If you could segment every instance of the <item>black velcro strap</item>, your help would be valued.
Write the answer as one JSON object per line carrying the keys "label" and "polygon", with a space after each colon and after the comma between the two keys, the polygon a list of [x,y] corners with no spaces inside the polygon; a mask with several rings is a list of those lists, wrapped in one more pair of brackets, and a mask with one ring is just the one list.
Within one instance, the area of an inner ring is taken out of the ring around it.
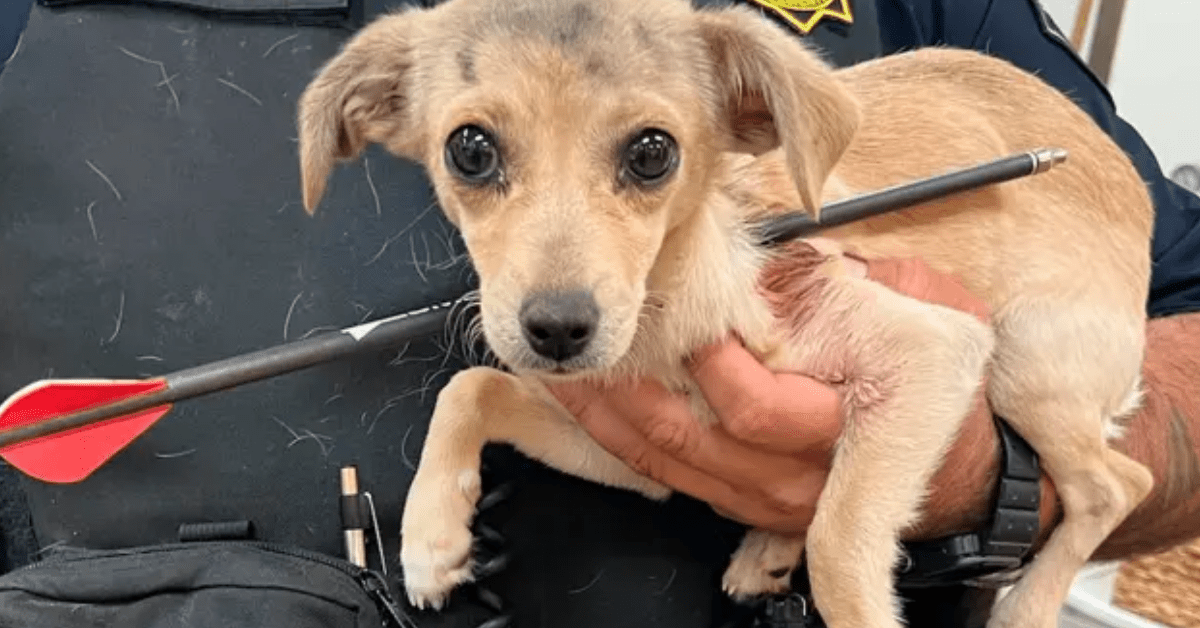
{"label": "black velcro strap", "polygon": [[983,551],[987,555],[1022,557],[1032,548],[1039,531],[1039,511],[1041,496],[1039,459],[1032,447],[1003,420],[997,417],[996,421],[1003,454],[1002,473],[995,503],[992,524],[984,540]]}
{"label": "black velcro strap", "polygon": [[899,585],[903,588],[923,588],[968,583],[984,587],[1003,586],[1018,574],[1039,534],[1039,515],[1041,496],[1039,459],[1032,447],[1003,420],[996,416],[995,421],[1002,452],[1000,479],[989,527],[985,530],[924,542],[905,544],[905,560],[899,569]]}
{"label": "black velcro strap", "polygon": [[372,529],[372,519],[368,501],[362,493],[354,495],[342,495],[340,504],[342,528],[346,530],[353,530],[357,529],[366,530]]}

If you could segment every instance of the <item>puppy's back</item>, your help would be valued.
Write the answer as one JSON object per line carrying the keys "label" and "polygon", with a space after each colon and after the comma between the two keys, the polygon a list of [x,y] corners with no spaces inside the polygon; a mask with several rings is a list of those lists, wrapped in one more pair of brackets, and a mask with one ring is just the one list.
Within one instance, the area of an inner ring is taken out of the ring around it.
{"label": "puppy's back", "polygon": [[[1061,147],[1070,151],[1067,163],[1047,173],[994,186],[832,230],[826,234],[867,256],[924,258],[935,269],[960,275],[969,288],[998,308],[1013,295],[1034,290],[1080,290],[1123,300],[1121,304],[1142,312],[1149,279],[1153,206],[1145,186],[1127,156],[1085,112],[1049,84],[1005,61],[971,51],[943,48],[929,48],[864,63],[836,72],[862,104],[862,124],[825,189],[825,201],[871,191],[995,159],[1013,153],[1045,147]],[[739,196],[754,196],[759,207],[797,208],[779,155],[771,152],[737,173],[749,184],[731,182]]]}

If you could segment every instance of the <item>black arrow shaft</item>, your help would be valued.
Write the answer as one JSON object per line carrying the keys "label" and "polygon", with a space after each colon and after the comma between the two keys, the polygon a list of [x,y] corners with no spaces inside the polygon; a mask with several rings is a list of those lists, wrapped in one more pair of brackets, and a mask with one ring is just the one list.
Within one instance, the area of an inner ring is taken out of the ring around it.
{"label": "black arrow shaft", "polygon": [[[0,432],[0,449],[19,443],[273,377],[362,353],[385,348],[444,329],[455,300],[339,331],[296,341],[169,374],[163,377],[167,385],[166,389],[71,413]],[[761,225],[761,242],[767,246],[814,234],[825,229],[908,207],[964,191],[1041,172],[1065,159],[1065,152],[1047,150],[1015,155],[980,165],[832,203],[822,209],[820,223],[801,213],[792,213],[770,218]]]}
{"label": "black arrow shaft", "polygon": [[803,213],[791,213],[770,219],[761,228],[761,243],[770,246],[815,233],[819,231],[906,208],[958,193],[1034,174],[1045,170],[1065,158],[1065,153],[1053,151],[1037,151],[1007,157],[973,167],[830,203],[822,208],[820,223]]}

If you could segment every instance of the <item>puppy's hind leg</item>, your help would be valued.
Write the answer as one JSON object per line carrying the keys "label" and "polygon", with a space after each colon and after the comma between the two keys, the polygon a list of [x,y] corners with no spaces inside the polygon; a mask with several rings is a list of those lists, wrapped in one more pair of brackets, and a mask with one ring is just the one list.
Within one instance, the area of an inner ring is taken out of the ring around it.
{"label": "puppy's hind leg", "polygon": [[[1055,628],[1057,617],[1077,573],[1087,563],[1091,555],[1152,488],[1153,478],[1144,466],[1105,445],[1099,433],[1086,435],[1061,431],[1054,438],[1059,440],[1055,446],[1047,448],[1044,439],[1030,438],[1031,444],[1040,451],[1043,468],[1054,481],[1063,509],[1062,520],[1015,587],[999,601],[988,628]],[[1080,416],[1078,408],[1056,410],[1042,409],[1038,417],[1050,424],[1061,425]]]}
{"label": "puppy's hind leg", "polygon": [[854,288],[851,302],[857,304],[838,320],[834,341],[853,347],[847,404],[848,421],[807,538],[808,569],[815,605],[829,628],[899,628],[899,603],[894,590],[894,570],[898,557],[900,532],[915,522],[930,479],[970,409],[981,384],[993,342],[989,328],[970,315],[910,299],[873,284],[859,283]]}
{"label": "puppy's hind leg", "polygon": [[1123,317],[1119,310],[1073,304],[1042,302],[1013,305],[998,318],[996,367],[989,388],[991,406],[1019,432],[1039,454],[1042,467],[1054,482],[1063,510],[1062,519],[1019,582],[997,605],[989,626],[993,628],[1053,628],[1075,576],[1101,544],[1151,490],[1154,480],[1148,469],[1107,445],[1114,423],[1136,407],[1145,328],[1135,313]]}
{"label": "puppy's hind leg", "polygon": [[454,587],[472,578],[470,526],[481,491],[480,458],[485,443],[504,442],[514,445],[518,450],[557,469],[585,479],[638,492],[655,499],[666,498],[670,490],[638,474],[593,441],[560,407],[534,393],[527,382],[500,371],[481,367],[464,370],[453,377],[439,395],[402,516],[402,538],[401,557],[407,594],[414,606],[439,608]]}

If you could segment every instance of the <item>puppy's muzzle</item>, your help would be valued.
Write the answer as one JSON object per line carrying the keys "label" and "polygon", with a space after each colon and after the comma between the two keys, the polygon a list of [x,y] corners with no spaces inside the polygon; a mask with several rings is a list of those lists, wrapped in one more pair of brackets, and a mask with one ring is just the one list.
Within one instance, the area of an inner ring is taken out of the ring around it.
{"label": "puppy's muzzle", "polygon": [[535,293],[526,298],[518,314],[523,334],[533,351],[540,356],[559,362],[564,362],[582,354],[594,337],[600,318],[599,308],[591,292],[580,290],[570,291],[547,291]]}

